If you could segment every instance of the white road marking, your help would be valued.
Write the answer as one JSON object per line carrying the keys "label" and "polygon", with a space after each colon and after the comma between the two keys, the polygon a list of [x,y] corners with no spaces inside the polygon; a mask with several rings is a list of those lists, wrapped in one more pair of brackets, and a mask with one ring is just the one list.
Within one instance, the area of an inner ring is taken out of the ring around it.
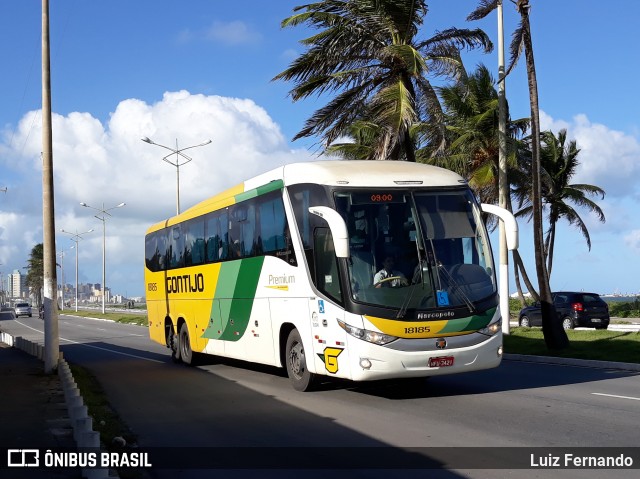
{"label": "white road marking", "polygon": [[[164,361],[157,360],[145,357],[122,352],[120,351],[110,349],[87,344],[72,340],[61,337],[60,336],[59,340],[87,347],[105,351],[121,355],[135,358],[158,363],[164,363]],[[17,323],[27,328],[42,334],[44,335],[44,332],[20,322],[16,320]],[[141,335],[130,335],[133,336],[143,336]]]}
{"label": "white road marking", "polygon": [[640,401],[640,397],[633,397],[617,395],[601,393],[592,393],[590,394],[595,395],[609,397],[623,399],[628,399]]}

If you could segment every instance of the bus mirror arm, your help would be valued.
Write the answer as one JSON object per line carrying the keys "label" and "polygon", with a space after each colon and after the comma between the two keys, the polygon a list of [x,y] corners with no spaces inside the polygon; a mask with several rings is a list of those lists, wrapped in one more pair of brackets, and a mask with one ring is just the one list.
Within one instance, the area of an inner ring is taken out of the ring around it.
{"label": "bus mirror arm", "polygon": [[508,250],[514,250],[518,248],[519,244],[519,238],[518,225],[514,215],[507,210],[498,206],[484,203],[480,205],[483,211],[498,216],[504,223],[507,246]]}
{"label": "bus mirror arm", "polygon": [[313,207],[309,207],[309,212],[324,219],[327,223],[331,232],[334,244],[335,253],[338,258],[349,258],[349,252],[348,233],[346,224],[343,218],[336,211],[331,208],[323,206],[315,206]]}

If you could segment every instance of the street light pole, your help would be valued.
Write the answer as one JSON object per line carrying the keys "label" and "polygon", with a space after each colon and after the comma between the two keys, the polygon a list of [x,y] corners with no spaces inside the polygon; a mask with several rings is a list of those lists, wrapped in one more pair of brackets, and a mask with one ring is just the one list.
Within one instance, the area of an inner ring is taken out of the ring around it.
{"label": "street light pole", "polygon": [[104,207],[104,203],[102,203],[102,208],[97,208],[89,205],[81,201],[80,205],[94,210],[98,211],[101,215],[95,215],[96,218],[102,221],[103,225],[103,251],[102,274],[102,314],[105,314],[105,307],[106,285],[106,217],[111,215],[108,211],[125,206],[127,203],[121,203],[113,207],[106,209]]}
{"label": "street light pole", "polygon": [[[505,76],[504,41],[503,24],[503,1],[499,0],[497,4],[498,34],[498,97],[499,119],[498,131],[499,149],[499,170],[498,174],[499,202],[500,207],[507,209],[508,203],[509,188],[507,174],[507,152],[506,129],[506,99]],[[504,221],[499,220],[499,270],[500,284],[499,288],[500,308],[502,315],[502,334],[510,334],[509,289],[509,266],[505,227]]]}
{"label": "street light pole", "polygon": [[79,232],[74,233],[61,229],[60,232],[71,235],[71,239],[75,242],[76,257],[75,270],[75,311],[78,312],[78,253],[79,249],[78,247],[78,243],[83,235],[87,234],[94,231],[93,228],[87,231],[82,233],[77,233]]}
{"label": "street light pole", "polygon": [[[176,214],[180,214],[180,191],[179,168],[188,163],[194,159],[182,153],[186,150],[206,145],[211,143],[211,139],[199,144],[183,148],[178,148],[178,141],[176,138],[176,149],[156,143],[147,137],[143,137],[141,140],[147,143],[161,147],[171,151],[171,153],[161,159],[162,160],[176,167],[176,180],[177,184],[176,191]],[[169,156],[176,155],[175,163],[169,160]],[[186,160],[182,163],[180,163],[180,156]]]}

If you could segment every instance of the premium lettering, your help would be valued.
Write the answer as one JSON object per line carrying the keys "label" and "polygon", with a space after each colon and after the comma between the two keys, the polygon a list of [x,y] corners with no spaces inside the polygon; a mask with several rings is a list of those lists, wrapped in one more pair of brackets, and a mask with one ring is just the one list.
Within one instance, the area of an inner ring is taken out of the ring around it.
{"label": "premium lettering", "polygon": [[289,276],[282,274],[284,275],[269,275],[268,279],[269,285],[278,285],[291,284],[295,284],[295,276],[291,275],[287,275]]}

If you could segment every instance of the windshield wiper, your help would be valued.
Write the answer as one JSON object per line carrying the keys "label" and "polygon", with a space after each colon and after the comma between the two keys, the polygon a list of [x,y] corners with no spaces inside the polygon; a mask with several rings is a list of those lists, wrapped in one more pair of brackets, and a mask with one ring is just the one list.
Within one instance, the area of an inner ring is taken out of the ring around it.
{"label": "windshield wiper", "polygon": [[462,288],[442,263],[438,261],[437,268],[439,278],[442,271],[444,278],[452,291],[457,297],[463,301],[468,308],[471,313],[475,313],[476,311],[474,304],[464,292]]}
{"label": "windshield wiper", "polygon": [[424,275],[425,256],[416,239],[416,245],[418,260],[418,265],[414,271],[413,275],[409,284],[410,291],[408,293],[405,297],[401,306],[396,315],[396,319],[400,319],[405,316],[409,305],[416,288],[415,286],[419,283],[424,287],[423,275]]}

